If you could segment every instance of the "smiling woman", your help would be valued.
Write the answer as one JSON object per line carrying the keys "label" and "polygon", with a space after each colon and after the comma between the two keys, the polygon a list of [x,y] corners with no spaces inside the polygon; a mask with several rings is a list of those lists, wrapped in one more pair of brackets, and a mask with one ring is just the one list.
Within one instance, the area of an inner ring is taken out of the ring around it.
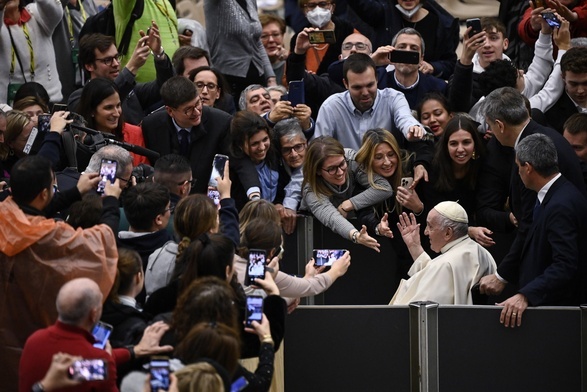
{"label": "smiling woman", "polygon": [[278,170],[277,156],[271,145],[271,139],[272,135],[266,122],[257,114],[246,110],[237,112],[231,123],[231,140],[230,151],[232,155],[230,163],[232,185],[231,193],[239,210],[247,203],[248,197],[240,180],[236,167],[242,164],[243,159],[251,160],[255,164],[261,188],[261,198],[274,203],[281,203],[284,196],[284,185],[279,183],[285,180],[280,175]]}
{"label": "smiling woman", "polygon": [[[105,78],[94,78],[84,86],[77,109],[77,113],[84,117],[88,125],[88,127],[107,134],[112,134],[112,138],[142,147],[146,146],[145,145],[141,129],[137,126],[124,122],[122,115],[122,111],[120,97],[116,86],[113,81]],[[136,166],[141,163],[148,163],[147,157],[130,153],[133,157],[133,165]]]}
{"label": "smiling woman", "polygon": [[[307,150],[303,166],[304,180],[302,186],[302,202],[301,209],[309,210],[321,223],[343,237],[378,251],[379,243],[367,233],[365,225],[359,232],[346,218],[352,211],[362,209],[378,203],[392,196],[392,188],[388,181],[377,174],[373,176],[373,185],[370,184],[368,175],[355,160],[356,152],[350,149],[346,149],[334,138],[327,136],[315,138],[311,143]],[[359,185],[366,190],[357,194],[356,189]]]}

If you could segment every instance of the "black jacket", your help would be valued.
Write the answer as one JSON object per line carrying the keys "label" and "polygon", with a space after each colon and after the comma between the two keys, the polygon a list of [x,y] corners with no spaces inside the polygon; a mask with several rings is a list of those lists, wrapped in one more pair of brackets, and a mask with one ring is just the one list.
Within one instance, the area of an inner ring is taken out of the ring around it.
{"label": "black jacket", "polygon": [[[191,164],[193,178],[197,181],[191,193],[207,193],[208,183],[212,170],[213,159],[215,154],[228,154],[230,124],[232,117],[226,113],[220,110],[204,106],[202,112],[201,123],[190,130],[190,153],[187,158]],[[173,153],[180,154],[180,146],[177,132],[171,117],[163,109],[146,117],[143,122],[142,127],[146,148],[153,150],[162,155]],[[256,170],[252,163],[247,165],[246,162],[239,166],[239,175],[247,188],[255,186],[260,187]],[[153,166],[156,161],[150,161]]]}

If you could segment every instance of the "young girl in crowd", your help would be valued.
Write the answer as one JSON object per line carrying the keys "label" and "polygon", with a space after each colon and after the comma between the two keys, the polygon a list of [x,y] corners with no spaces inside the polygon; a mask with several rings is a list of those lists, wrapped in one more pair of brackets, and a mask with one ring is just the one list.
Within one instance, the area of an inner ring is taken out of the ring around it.
{"label": "young girl in crowd", "polygon": [[448,100],[444,95],[437,92],[432,92],[426,94],[418,106],[417,113],[418,118],[423,125],[429,127],[434,135],[436,141],[441,136],[449,120],[453,117]]}
{"label": "young girl in crowd", "polygon": [[[367,233],[367,228],[363,225],[361,230],[357,230],[346,218],[353,211],[359,210],[381,202],[392,196],[393,190],[389,182],[379,175],[373,175],[373,187],[369,182],[368,175],[360,167],[355,158],[356,152],[350,149],[344,149],[341,143],[329,136],[318,137],[310,143],[303,166],[304,180],[302,186],[302,210],[309,210],[322,224],[341,236],[379,252],[379,243]],[[357,185],[362,186],[365,190],[355,195]]]}
{"label": "young girl in crowd", "polygon": [[[458,201],[466,210],[469,220],[469,236],[485,247],[495,245],[490,235],[493,233],[486,227],[475,227],[476,196],[476,185],[477,177],[485,152],[485,146],[477,129],[477,124],[465,115],[455,115],[447,124],[444,132],[437,143],[429,183],[421,182],[414,191],[398,189],[398,199],[404,203],[411,205],[425,204],[423,218],[433,206],[442,201]],[[422,236],[423,239],[428,237]]]}

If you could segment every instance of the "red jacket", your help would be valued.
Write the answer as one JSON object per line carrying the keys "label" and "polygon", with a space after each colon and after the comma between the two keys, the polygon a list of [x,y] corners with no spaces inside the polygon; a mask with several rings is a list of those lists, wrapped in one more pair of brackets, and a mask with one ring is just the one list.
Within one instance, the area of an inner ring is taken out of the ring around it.
{"label": "red jacket", "polygon": [[[587,37],[587,0],[580,0],[577,6],[573,7],[572,11],[577,13],[578,19],[574,22],[570,24],[570,30],[571,38],[580,37]],[[530,21],[532,8],[528,7],[518,25],[518,36],[528,45],[533,47],[539,35],[539,31],[534,31],[531,26]],[[556,55],[558,49],[555,44],[553,55],[556,60]]]}
{"label": "red jacket", "polygon": [[19,371],[19,392],[30,392],[35,383],[42,380],[50,366],[54,354],[61,352],[82,357],[86,359],[105,359],[108,363],[108,379],[104,381],[98,381],[84,382],[75,388],[75,392],[96,391],[118,391],[116,384],[116,366],[126,362],[130,359],[130,351],[124,348],[112,349],[112,357],[107,351],[93,347],[94,337],[86,330],[57,321],[54,325],[37,331],[28,338],[21,356]]}
{"label": "red jacket", "polygon": [[[139,126],[128,123],[124,123],[123,130],[122,128],[124,142],[136,145],[141,147],[145,147],[145,144],[143,136],[142,130]],[[144,156],[136,154],[131,152],[131,156],[133,157],[133,166],[137,166],[141,163],[149,164],[149,160]]]}

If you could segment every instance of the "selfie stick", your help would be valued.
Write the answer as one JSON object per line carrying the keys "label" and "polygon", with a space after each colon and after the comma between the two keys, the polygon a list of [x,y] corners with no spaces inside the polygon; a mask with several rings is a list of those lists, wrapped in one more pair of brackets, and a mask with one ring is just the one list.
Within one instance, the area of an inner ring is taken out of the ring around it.
{"label": "selfie stick", "polygon": [[130,152],[147,157],[151,162],[156,160],[161,156],[158,152],[139,146],[130,143],[122,142],[112,138],[110,134],[105,133],[89,128],[77,125],[72,123],[68,125],[71,127],[85,132],[92,135],[101,135],[106,143],[107,144],[113,144],[121,147]]}

